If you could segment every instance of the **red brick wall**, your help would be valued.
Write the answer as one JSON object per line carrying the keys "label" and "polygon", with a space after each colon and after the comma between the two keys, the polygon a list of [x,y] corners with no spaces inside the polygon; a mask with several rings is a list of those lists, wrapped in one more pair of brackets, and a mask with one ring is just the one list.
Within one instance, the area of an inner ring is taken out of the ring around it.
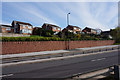
{"label": "red brick wall", "polygon": [[92,41],[70,41],[69,44],[69,49],[82,48],[86,47],[90,47],[101,46],[110,45],[114,44],[115,41],[113,40],[108,40],[98,41],[94,41],[90,40]]}
{"label": "red brick wall", "polygon": [[[20,53],[33,52],[46,51],[55,50],[59,50],[66,49],[67,44],[68,46],[68,41],[67,43],[64,41],[35,41],[37,42],[33,41],[35,42],[2,42],[2,53],[0,53],[1,54],[11,54]],[[98,46],[111,45],[115,42],[112,40],[107,40],[105,41],[69,41],[69,49],[80,48],[87,47]]]}

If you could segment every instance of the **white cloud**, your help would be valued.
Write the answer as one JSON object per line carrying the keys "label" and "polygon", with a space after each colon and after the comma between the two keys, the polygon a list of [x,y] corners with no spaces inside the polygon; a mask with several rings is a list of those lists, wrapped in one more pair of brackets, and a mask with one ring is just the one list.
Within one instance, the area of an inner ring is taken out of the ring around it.
{"label": "white cloud", "polygon": [[[31,5],[28,3],[22,3],[22,7],[23,6],[22,8],[19,3],[17,4],[12,5],[14,4],[10,5],[12,6],[17,9],[19,9],[17,10],[21,12],[19,13],[23,19],[26,19],[34,23],[41,23],[43,24],[45,22],[49,23],[58,24],[56,22],[50,19],[42,12],[37,8],[35,6]],[[25,6],[25,7],[24,8],[24,6]],[[26,15],[26,16],[25,17],[25,15]],[[32,16],[32,17],[31,18],[31,16]],[[18,16],[18,18],[19,18],[19,17]],[[39,21],[40,21],[41,22],[39,22]]]}
{"label": "white cloud", "polygon": [[[82,28],[86,26],[88,26],[94,28],[99,28],[103,30],[108,30],[113,27],[112,26],[116,25],[117,20],[116,20],[116,16],[118,13],[116,9],[117,8],[116,4],[114,5],[106,5],[109,4],[104,2],[99,4],[100,3],[95,4],[97,3],[92,3],[92,6],[91,3],[83,2],[75,3],[71,2],[73,3],[69,3],[63,2],[65,3],[51,3],[48,5],[46,5],[42,4],[42,5],[38,3],[32,4],[26,3],[22,3],[22,8],[21,6],[17,4],[11,5],[12,6],[18,9],[19,11],[20,9],[20,13],[17,13],[22,16],[23,16],[22,18],[36,24],[41,23],[39,24],[46,22],[59,25],[66,25],[66,16],[68,12],[72,13],[70,15],[70,24],[77,25],[81,27]],[[61,24],[57,24],[61,22],[62,22]],[[114,19],[115,21],[113,21]],[[47,12],[44,12],[45,11]],[[52,14],[49,14],[50,13]]]}

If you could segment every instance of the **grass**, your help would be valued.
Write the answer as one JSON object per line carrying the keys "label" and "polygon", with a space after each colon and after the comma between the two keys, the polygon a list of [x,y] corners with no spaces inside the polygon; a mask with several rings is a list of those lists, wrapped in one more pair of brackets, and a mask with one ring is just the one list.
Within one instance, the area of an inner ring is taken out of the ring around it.
{"label": "grass", "polygon": [[43,38],[43,36],[34,35],[30,35],[30,37],[39,37]]}
{"label": "grass", "polygon": [[114,43],[114,45],[120,45],[120,43]]}

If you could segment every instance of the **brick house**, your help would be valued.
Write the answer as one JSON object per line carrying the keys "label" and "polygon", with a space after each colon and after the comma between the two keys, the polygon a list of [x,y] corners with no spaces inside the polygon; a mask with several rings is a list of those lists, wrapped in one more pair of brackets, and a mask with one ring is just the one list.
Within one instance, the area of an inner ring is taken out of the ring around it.
{"label": "brick house", "polygon": [[112,30],[111,28],[110,31],[102,31],[102,33],[101,33],[104,37],[108,37],[108,38],[112,39],[112,38],[111,34]]}
{"label": "brick house", "polygon": [[61,28],[58,26],[51,24],[44,23],[42,26],[42,28],[47,30],[51,30],[55,32],[54,34],[56,34],[61,31]]}
{"label": "brick house", "polygon": [[0,25],[0,32],[3,33],[14,33],[14,27],[9,25]]}
{"label": "brick house", "polygon": [[80,34],[81,32],[81,28],[76,26],[68,25],[67,27],[62,30],[62,32],[69,31],[69,32],[73,32],[75,34]]}
{"label": "brick house", "polygon": [[12,25],[14,28],[14,33],[23,34],[32,34],[33,28],[33,26],[29,23],[22,22],[18,21],[14,21],[13,20]]}
{"label": "brick house", "polygon": [[38,35],[38,33],[36,33],[36,31],[42,29],[41,27],[34,27],[33,30],[32,35]]}
{"label": "brick house", "polygon": [[88,34],[97,34],[97,30],[95,29],[90,28],[86,27],[81,31]]}

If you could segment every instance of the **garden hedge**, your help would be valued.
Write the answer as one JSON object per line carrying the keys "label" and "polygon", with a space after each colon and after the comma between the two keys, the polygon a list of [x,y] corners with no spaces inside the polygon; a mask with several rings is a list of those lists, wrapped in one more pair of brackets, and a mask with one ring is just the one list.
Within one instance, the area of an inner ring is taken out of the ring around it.
{"label": "garden hedge", "polygon": [[105,40],[103,39],[96,38],[90,39],[85,39],[87,38],[83,39],[85,38],[76,39],[78,38],[66,39],[55,37],[1,37],[0,40],[4,42],[13,41],[74,41],[87,40]]}

